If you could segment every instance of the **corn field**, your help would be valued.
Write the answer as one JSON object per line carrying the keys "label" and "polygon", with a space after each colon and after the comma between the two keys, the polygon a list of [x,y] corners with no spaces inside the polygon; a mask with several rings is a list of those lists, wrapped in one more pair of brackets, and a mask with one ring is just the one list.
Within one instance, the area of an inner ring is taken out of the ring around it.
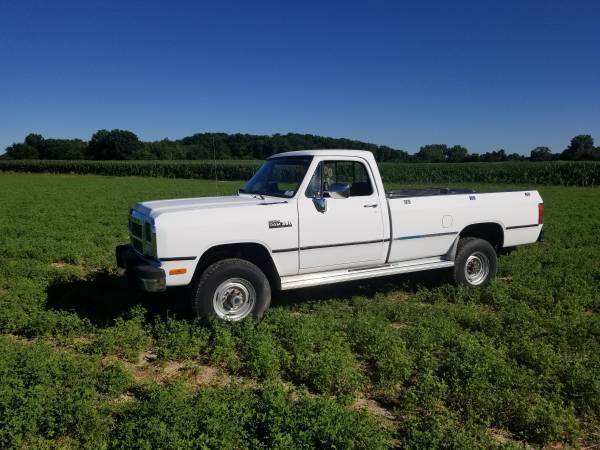
{"label": "corn field", "polygon": [[[503,183],[533,185],[595,186],[600,185],[600,162],[502,162],[500,163],[382,163],[378,165],[385,183],[415,183],[440,184],[469,182],[480,183]],[[263,162],[257,160],[181,161],[96,161],[80,160],[70,161],[48,160],[1,160],[0,171],[90,174],[113,176],[134,176],[201,179],[238,180],[248,180]]]}

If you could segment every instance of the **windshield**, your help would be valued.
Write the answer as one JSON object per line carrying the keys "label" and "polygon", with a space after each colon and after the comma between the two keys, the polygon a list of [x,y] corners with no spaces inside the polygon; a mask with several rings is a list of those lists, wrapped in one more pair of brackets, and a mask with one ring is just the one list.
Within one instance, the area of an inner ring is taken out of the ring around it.
{"label": "windshield", "polygon": [[269,159],[246,184],[243,189],[240,189],[240,193],[263,195],[282,197],[292,197],[298,189],[306,173],[312,159],[312,156],[292,156]]}

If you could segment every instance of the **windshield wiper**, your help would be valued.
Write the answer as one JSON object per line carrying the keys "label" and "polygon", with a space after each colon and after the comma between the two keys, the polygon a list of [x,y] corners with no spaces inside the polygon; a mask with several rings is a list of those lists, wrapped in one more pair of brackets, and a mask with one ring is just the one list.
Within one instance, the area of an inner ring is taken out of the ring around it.
{"label": "windshield wiper", "polygon": [[282,198],[291,198],[293,195],[292,196],[279,193],[264,191],[249,191],[242,188],[238,190],[238,193],[241,193],[249,195],[254,195],[263,197],[266,196]]}
{"label": "windshield wiper", "polygon": [[248,194],[246,195],[251,195],[260,199],[260,200],[264,200],[264,195],[267,193],[259,192],[248,191],[243,189],[239,189],[238,192],[239,193]]}

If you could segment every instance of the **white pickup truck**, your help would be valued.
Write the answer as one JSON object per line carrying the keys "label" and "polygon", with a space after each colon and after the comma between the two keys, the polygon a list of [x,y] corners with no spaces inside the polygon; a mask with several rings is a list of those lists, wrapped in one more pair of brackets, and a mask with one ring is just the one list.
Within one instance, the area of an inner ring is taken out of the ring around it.
{"label": "white pickup truck", "polygon": [[283,290],[427,270],[447,268],[456,282],[468,286],[485,286],[495,277],[497,266],[497,252],[504,248],[536,242],[543,239],[543,201],[536,190],[478,193],[468,189],[407,189],[386,192],[372,152],[351,150],[311,150],[277,154],[269,158],[238,194],[233,196],[178,199],[142,202],[135,205],[129,216],[130,244],[116,247],[117,264],[146,291],[162,291],[171,286],[191,286],[192,305],[196,315],[234,321],[250,316],[260,318],[269,307],[272,289]]}

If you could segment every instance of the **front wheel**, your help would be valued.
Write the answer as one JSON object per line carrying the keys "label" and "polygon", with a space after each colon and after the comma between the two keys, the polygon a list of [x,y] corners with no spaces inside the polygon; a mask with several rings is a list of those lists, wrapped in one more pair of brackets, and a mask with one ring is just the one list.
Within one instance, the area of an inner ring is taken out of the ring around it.
{"label": "front wheel", "polygon": [[496,274],[497,268],[497,257],[496,252],[490,243],[485,240],[477,238],[468,237],[460,239],[458,244],[453,275],[455,283],[470,287],[481,287],[486,286],[492,281]]}
{"label": "front wheel", "polygon": [[202,318],[218,318],[228,321],[240,321],[249,316],[257,320],[261,318],[270,305],[271,295],[271,289],[267,278],[260,268],[245,260],[233,258],[219,261],[208,267],[193,286],[192,291],[192,307],[196,316]]}

